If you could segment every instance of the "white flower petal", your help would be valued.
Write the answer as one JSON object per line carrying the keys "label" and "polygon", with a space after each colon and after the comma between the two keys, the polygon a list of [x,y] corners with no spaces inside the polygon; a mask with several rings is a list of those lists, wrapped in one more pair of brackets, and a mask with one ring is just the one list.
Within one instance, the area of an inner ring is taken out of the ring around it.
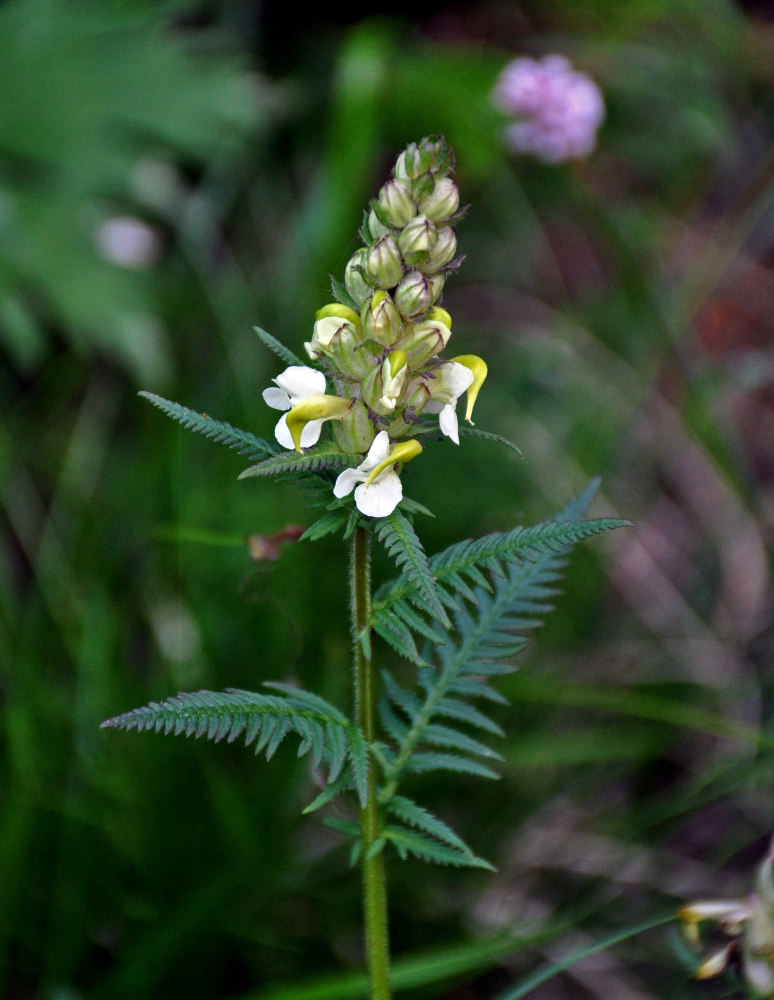
{"label": "white flower petal", "polygon": [[362,485],[358,486],[355,491],[355,501],[358,508],[363,514],[374,517],[382,517],[390,515],[402,498],[403,492],[400,477],[395,473],[390,471],[383,473],[368,486]]}
{"label": "white flower petal", "polygon": [[359,469],[349,468],[342,471],[337,478],[333,490],[335,497],[341,498],[352,492],[356,485],[363,482],[365,477],[361,473]]}
{"label": "white flower petal", "polygon": [[[301,433],[300,444],[302,448],[308,448],[316,444],[319,439],[324,421],[321,419],[316,419],[308,422],[303,428]],[[275,427],[275,438],[282,447],[288,450],[295,450],[295,444],[286,423],[287,418],[287,414],[283,414]]]}
{"label": "white flower petal", "polygon": [[458,421],[455,407],[455,403],[448,404],[441,409],[439,419],[439,425],[442,433],[450,438],[455,444],[459,444]]}
{"label": "white flower petal", "polygon": [[365,473],[369,473],[388,457],[390,450],[390,441],[387,431],[381,431],[375,437],[369,449],[367,456],[358,468]]}
{"label": "white flower petal", "polygon": [[265,403],[272,408],[280,410],[287,410],[291,408],[290,398],[287,392],[280,388],[275,386],[271,386],[263,391],[262,395]]}
{"label": "white flower petal", "polygon": [[286,423],[287,417],[287,413],[283,415],[275,426],[275,438],[282,447],[288,450],[295,450],[295,445]]}
{"label": "white flower petal", "polygon": [[432,400],[445,404],[455,401],[467,390],[474,380],[473,371],[458,362],[447,362],[440,366],[436,374],[436,379],[430,382],[429,387]]}
{"label": "white flower petal", "polygon": [[290,366],[273,381],[288,394],[292,405],[296,405],[304,399],[313,395],[324,394],[326,387],[324,373],[306,366]]}
{"label": "white flower petal", "polygon": [[310,420],[303,428],[300,439],[301,448],[308,448],[316,444],[319,439],[324,419]]}

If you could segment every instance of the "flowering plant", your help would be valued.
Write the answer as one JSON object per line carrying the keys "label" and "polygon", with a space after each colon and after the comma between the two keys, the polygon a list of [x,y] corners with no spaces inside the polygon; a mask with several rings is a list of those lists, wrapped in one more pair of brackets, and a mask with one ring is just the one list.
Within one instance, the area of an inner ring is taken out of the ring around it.
{"label": "flowering plant", "polygon": [[[362,865],[366,955],[373,998],[386,1000],[390,993],[385,857],[388,849],[435,863],[491,869],[448,825],[403,792],[413,774],[442,770],[491,779],[498,754],[481,738],[503,733],[480,705],[503,700],[492,682],[513,669],[511,661],[527,642],[523,631],[534,626],[545,611],[567,552],[577,541],[628,522],[610,518],[581,520],[595,492],[594,483],[553,521],[461,542],[428,559],[413,523],[427,508],[403,495],[403,468],[429,447],[477,435],[514,447],[498,435],[459,426],[456,407],[464,394],[468,424],[488,370],[483,358],[470,354],[442,358],[451,336],[452,318],[439,304],[447,277],[458,267],[455,224],[462,216],[450,149],[439,136],[409,144],[370,207],[362,230],[363,243],[347,264],[343,283],[333,282],[334,302],[318,310],[304,361],[262,329],[258,336],[287,366],[262,393],[267,406],[283,412],[275,427],[276,444],[154,395],[143,394],[175,420],[244,454],[252,463],[239,478],[274,476],[303,488],[320,514],[300,537],[311,541],[338,532],[349,542],[354,688],[353,711],[347,712],[311,692],[282,683],[266,683],[270,693],[239,691],[183,693],[109,719],[103,726],[235,740],[241,736],[269,758],[290,732],[300,737],[299,755],[308,754],[316,768],[325,768],[324,787],[304,812],[320,810],[340,796],[352,800],[352,813],[331,815],[324,822],[351,840],[353,862]],[[373,657],[376,634],[415,668],[411,686],[384,670],[379,694]],[[382,544],[397,565],[397,577],[372,593],[370,552],[373,539]]]}

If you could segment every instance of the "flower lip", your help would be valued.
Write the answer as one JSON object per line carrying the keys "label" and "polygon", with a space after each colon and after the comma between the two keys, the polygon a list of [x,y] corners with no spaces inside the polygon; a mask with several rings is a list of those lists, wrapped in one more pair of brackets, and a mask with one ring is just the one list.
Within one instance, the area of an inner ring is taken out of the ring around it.
{"label": "flower lip", "polygon": [[303,432],[310,423],[321,425],[324,421],[332,419],[341,419],[350,408],[352,400],[326,394],[317,394],[309,396],[291,409],[286,415],[286,425],[296,451],[303,454]]}
{"label": "flower lip", "polygon": [[372,484],[384,470],[392,466],[400,461],[404,462],[410,460],[419,455],[422,451],[422,445],[417,441],[412,439],[397,444],[388,454],[369,474],[363,484],[366,488]]}
{"label": "flower lip", "polygon": [[467,403],[465,419],[473,426],[472,413],[479,392],[488,374],[488,366],[482,358],[474,355],[461,355],[452,359],[453,363],[461,364],[471,372],[473,377],[471,383],[467,389]]}

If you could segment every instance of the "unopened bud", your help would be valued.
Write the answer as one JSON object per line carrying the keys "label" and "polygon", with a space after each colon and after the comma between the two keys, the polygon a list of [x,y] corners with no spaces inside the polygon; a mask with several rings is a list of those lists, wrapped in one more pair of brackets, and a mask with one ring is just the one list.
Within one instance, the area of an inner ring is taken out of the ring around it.
{"label": "unopened bud", "polygon": [[362,379],[371,368],[382,352],[382,346],[371,341],[356,340],[347,334],[343,334],[335,338],[328,356],[329,361],[340,373],[356,380]]}
{"label": "unopened bud", "polygon": [[373,287],[366,278],[367,264],[367,251],[364,247],[354,253],[346,265],[344,280],[345,287],[355,302],[361,305],[373,291]]}
{"label": "unopened bud", "polygon": [[405,388],[395,418],[387,427],[388,433],[395,438],[399,438],[407,433],[418,418],[430,398],[430,392],[426,380],[421,377],[413,377]]}
{"label": "unopened bud", "polygon": [[367,272],[381,288],[388,289],[395,287],[400,281],[403,274],[404,266],[398,243],[392,235],[386,235],[378,239],[370,249],[367,256]]}
{"label": "unopened bud", "polygon": [[363,306],[361,317],[365,338],[375,340],[385,347],[392,345],[401,331],[403,322],[401,316],[390,295],[382,289],[378,289]]}
{"label": "unopened bud", "polygon": [[387,235],[391,233],[391,229],[379,216],[373,207],[369,213],[367,223],[368,229],[373,240],[378,239],[379,237]]}
{"label": "unopened bud", "polygon": [[445,226],[437,229],[437,238],[434,245],[427,255],[425,260],[415,265],[426,274],[431,274],[440,270],[452,261],[455,255],[457,247],[456,233],[452,227]]}
{"label": "unopened bud", "polygon": [[441,177],[436,180],[432,191],[420,200],[419,211],[435,222],[443,221],[453,215],[459,207],[459,190],[457,185],[450,177]]}
{"label": "unopened bud", "polygon": [[311,341],[304,344],[310,358],[317,359],[321,354],[330,355],[343,346],[340,342],[345,342],[347,349],[351,349],[362,341],[362,330],[359,316],[353,309],[339,303],[332,303],[318,310]]}
{"label": "unopened bud", "polygon": [[413,370],[421,368],[434,356],[440,353],[446,345],[451,335],[451,318],[446,311],[438,307],[434,307],[423,322],[407,325],[404,333],[398,341],[396,345],[407,353],[409,367]]}
{"label": "unopened bud", "polygon": [[356,454],[367,452],[374,438],[374,429],[365,406],[360,400],[351,401],[351,405],[347,412],[333,426],[333,432],[336,442],[341,449],[347,453]]}
{"label": "unopened bud", "polygon": [[416,204],[411,194],[411,189],[409,184],[402,180],[391,178],[385,184],[379,193],[378,204],[385,216],[396,229],[402,229],[416,214]]}
{"label": "unopened bud", "polygon": [[411,143],[399,157],[394,168],[395,177],[406,180],[414,180],[429,171],[438,174],[443,174],[449,171],[453,165],[453,161],[451,151],[442,137],[427,137],[418,142]]}
{"label": "unopened bud", "polygon": [[434,245],[437,239],[437,233],[435,225],[424,215],[417,215],[404,227],[398,238],[398,244],[407,264],[414,265],[427,258],[427,253]]}
{"label": "unopened bud", "polygon": [[441,275],[429,276],[423,275],[419,270],[410,270],[402,278],[394,293],[394,301],[401,314],[408,318],[421,315],[435,302],[443,289],[444,279]]}

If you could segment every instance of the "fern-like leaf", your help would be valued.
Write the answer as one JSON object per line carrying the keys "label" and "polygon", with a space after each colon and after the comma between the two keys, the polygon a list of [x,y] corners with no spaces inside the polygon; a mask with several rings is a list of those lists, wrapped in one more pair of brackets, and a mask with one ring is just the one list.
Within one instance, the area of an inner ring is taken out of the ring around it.
{"label": "fern-like leaf", "polygon": [[450,865],[458,867],[472,867],[493,870],[490,864],[467,851],[441,843],[411,828],[395,824],[387,824],[382,831],[383,838],[393,844],[400,857],[404,859],[410,854],[422,860],[442,865]]}
{"label": "fern-like leaf", "polygon": [[284,344],[267,332],[257,326],[253,328],[255,332],[261,340],[263,344],[279,357],[285,363],[290,366],[302,366],[306,367],[307,363],[300,359],[288,348]]}
{"label": "fern-like leaf", "polygon": [[296,473],[318,473],[333,469],[339,469],[352,465],[357,456],[340,451],[332,442],[325,442],[306,452],[284,451],[247,468],[239,475],[239,479],[263,476],[281,476]]}
{"label": "fern-like leaf", "polygon": [[491,432],[481,430],[477,428],[467,427],[459,427],[460,436],[464,438],[469,437],[485,440],[504,445],[505,446],[516,453],[521,458],[523,458],[523,454],[518,446],[507,438],[501,435]]}
{"label": "fern-like leaf", "polygon": [[374,530],[380,541],[402,571],[402,577],[411,593],[414,601],[425,613],[441,622],[445,627],[449,627],[450,621],[439,595],[437,585],[426,555],[419,539],[411,523],[398,508],[377,522]]}
{"label": "fern-like leaf", "polygon": [[184,406],[147,391],[142,391],[138,394],[145,398],[185,428],[204,435],[217,443],[221,443],[254,461],[263,460],[275,454],[280,450],[278,446],[259,438],[248,432],[235,428],[228,423],[216,420],[205,414],[201,414]]}
{"label": "fern-like leaf", "polygon": [[402,773],[420,774],[440,770],[448,771],[459,774],[465,774],[488,779],[499,779],[498,773],[492,769],[476,761],[463,756],[449,753],[425,752],[414,752],[403,766]]}
{"label": "fern-like leaf", "polygon": [[367,792],[368,752],[362,733],[336,708],[317,696],[289,685],[273,684],[279,695],[268,695],[232,689],[221,692],[203,691],[179,694],[160,703],[154,702],[104,721],[101,728],[142,731],[201,737],[217,742],[224,739],[231,743],[243,735],[246,746],[254,745],[256,754],[263,751],[269,760],[288,733],[294,732],[300,737],[299,756],[310,754],[315,765],[325,762],[328,769],[328,782],[336,782],[346,763],[360,800],[364,803]]}
{"label": "fern-like leaf", "polygon": [[307,527],[299,541],[315,541],[344,529],[349,519],[350,510],[340,507],[328,511],[317,520]]}
{"label": "fern-like leaf", "polygon": [[[507,533],[493,533],[478,539],[457,543],[428,560],[429,570],[435,582],[437,596],[448,607],[455,607],[461,596],[472,603],[478,600],[476,593],[492,587],[491,579],[504,576],[507,566],[515,561],[535,561],[547,554],[563,554],[578,542],[595,535],[630,523],[613,517],[581,521],[564,520],[545,522],[530,528],[518,527]],[[403,627],[428,638],[426,628],[418,627],[417,612],[428,613],[417,583],[406,573],[383,586],[375,596],[372,614],[372,626],[378,634],[394,645],[391,637]],[[410,658],[421,665],[425,660],[414,656],[409,644],[404,641],[403,646],[408,648]],[[435,616],[429,613],[430,623]]]}
{"label": "fern-like leaf", "polygon": [[470,866],[492,868],[487,862],[475,856],[469,846],[448,825],[412,800],[405,797],[396,795],[386,805],[386,811],[406,825],[415,829],[460,852],[467,857]]}
{"label": "fern-like leaf", "polygon": [[[555,522],[462,542],[428,561],[451,612],[453,626],[442,643],[435,643],[435,667],[421,666],[418,675],[418,693],[405,690],[387,673],[384,679],[384,699],[399,722],[390,728],[396,751],[383,767],[387,787],[393,794],[403,773],[424,772],[438,768],[494,777],[493,771],[474,758],[497,757],[486,745],[458,727],[464,726],[495,734],[500,728],[471,702],[477,699],[503,700],[490,685],[493,679],[514,669],[511,661],[527,643],[525,632],[537,626],[551,606],[561,569],[572,544],[590,535],[627,523],[612,518],[593,521],[569,520],[580,517],[595,493],[594,483],[578,500],[568,505]],[[414,617],[423,609],[411,583],[403,577],[388,586],[375,606],[374,625],[381,635],[385,627],[423,633],[402,609],[412,605]]]}

